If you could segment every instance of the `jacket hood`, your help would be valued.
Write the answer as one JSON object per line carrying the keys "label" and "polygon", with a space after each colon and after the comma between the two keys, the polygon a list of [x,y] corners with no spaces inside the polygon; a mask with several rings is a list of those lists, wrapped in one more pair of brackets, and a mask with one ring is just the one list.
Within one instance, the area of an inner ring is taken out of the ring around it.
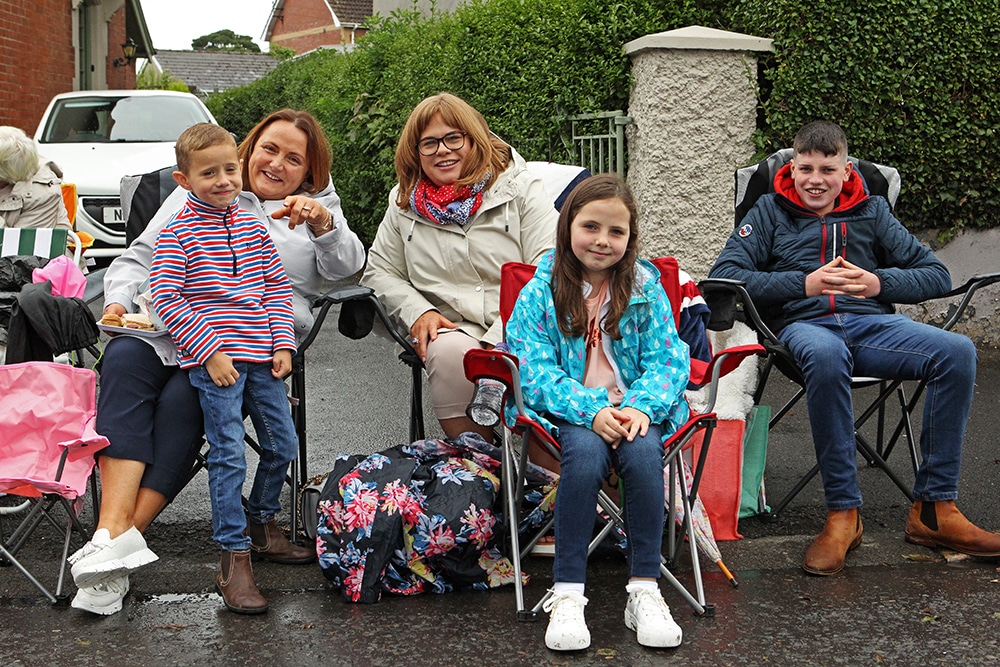
{"label": "jacket hood", "polygon": [[[787,208],[798,214],[818,217],[814,212],[803,205],[794,185],[790,163],[786,163],[777,172],[774,179],[774,189],[779,201]],[[856,169],[852,169],[848,179],[844,183],[842,191],[837,198],[835,206],[831,213],[842,213],[848,211],[868,199],[867,189],[860,174]]]}

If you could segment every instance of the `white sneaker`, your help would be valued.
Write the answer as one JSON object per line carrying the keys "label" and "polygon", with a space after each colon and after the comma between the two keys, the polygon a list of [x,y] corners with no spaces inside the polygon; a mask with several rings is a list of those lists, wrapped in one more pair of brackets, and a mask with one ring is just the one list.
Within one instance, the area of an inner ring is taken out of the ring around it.
{"label": "white sneaker", "polygon": [[127,574],[93,587],[79,589],[71,602],[71,607],[100,615],[110,615],[121,611],[123,598],[129,593],[129,578]]}
{"label": "white sneaker", "polygon": [[109,581],[158,559],[155,553],[148,549],[141,533],[134,526],[118,537],[111,540],[109,531],[105,529],[97,529],[90,541],[68,559],[72,566],[71,571],[78,589],[90,588]]}
{"label": "white sneaker", "polygon": [[580,650],[589,647],[591,640],[591,636],[584,617],[584,608],[588,602],[587,597],[575,592],[560,592],[552,591],[552,596],[543,604],[543,610],[549,613],[550,617],[545,636],[545,643],[548,649],[560,651]]}
{"label": "white sneaker", "polygon": [[625,588],[630,593],[624,615],[625,625],[630,629],[636,631],[638,643],[648,647],[676,647],[682,642],[682,630],[673,619],[667,606],[658,588],[654,589],[630,585]]}

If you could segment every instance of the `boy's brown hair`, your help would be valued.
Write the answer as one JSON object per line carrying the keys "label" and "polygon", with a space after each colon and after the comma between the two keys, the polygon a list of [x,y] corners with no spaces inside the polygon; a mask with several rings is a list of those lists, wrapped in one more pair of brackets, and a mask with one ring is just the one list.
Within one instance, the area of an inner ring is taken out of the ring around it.
{"label": "boy's brown hair", "polygon": [[796,133],[793,143],[793,148],[796,155],[802,153],[819,152],[826,156],[834,156],[843,153],[846,157],[848,150],[848,144],[846,134],[840,126],[832,122],[820,120],[811,122],[805,125]]}
{"label": "boy's brown hair", "polygon": [[175,146],[175,154],[178,170],[187,176],[193,154],[210,147],[223,144],[230,144],[236,150],[236,142],[232,134],[221,126],[210,123],[198,123],[186,129],[179,137]]}

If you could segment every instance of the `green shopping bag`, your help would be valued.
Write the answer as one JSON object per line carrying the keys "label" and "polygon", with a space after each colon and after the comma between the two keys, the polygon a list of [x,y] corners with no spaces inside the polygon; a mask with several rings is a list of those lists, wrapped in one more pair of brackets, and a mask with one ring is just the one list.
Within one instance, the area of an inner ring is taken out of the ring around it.
{"label": "green shopping bag", "polygon": [[767,449],[768,431],[771,409],[768,405],[755,405],[748,417],[743,443],[742,489],[739,518],[751,517],[767,511],[764,477]]}

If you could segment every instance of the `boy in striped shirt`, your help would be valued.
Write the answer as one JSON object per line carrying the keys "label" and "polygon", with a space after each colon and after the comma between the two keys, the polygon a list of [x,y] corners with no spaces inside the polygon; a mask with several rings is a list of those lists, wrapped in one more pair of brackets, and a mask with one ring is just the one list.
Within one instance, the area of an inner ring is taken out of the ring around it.
{"label": "boy in striped shirt", "polygon": [[[178,361],[199,393],[209,450],[207,460],[213,519],[213,538],[223,551],[216,584],[228,609],[238,613],[253,614],[267,612],[268,604],[255,585],[250,560],[251,538],[246,534],[247,518],[266,525],[280,510],[280,495],[288,466],[297,454],[297,441],[282,378],[289,373],[295,346],[291,286],[265,226],[252,214],[239,208],[237,198],[242,188],[241,165],[233,135],[217,125],[202,123],[190,127],[179,138],[175,147],[178,167],[172,176],[189,194],[185,205],[158,235],[153,253],[150,279],[154,308],[178,347]],[[243,406],[248,409],[262,449],[245,516],[240,497],[246,473]]]}

